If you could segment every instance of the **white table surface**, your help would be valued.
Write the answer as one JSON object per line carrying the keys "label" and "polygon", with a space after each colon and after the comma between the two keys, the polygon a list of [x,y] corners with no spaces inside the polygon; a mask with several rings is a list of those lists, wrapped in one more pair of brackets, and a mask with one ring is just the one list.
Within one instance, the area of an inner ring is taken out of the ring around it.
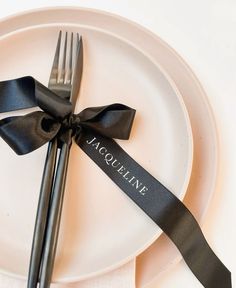
{"label": "white table surface", "polygon": [[[0,4],[0,18],[22,11],[38,7],[57,6],[77,6],[95,8],[115,13],[139,23],[157,34],[173,47],[188,63],[198,77],[206,91],[216,119],[221,147],[220,164],[220,176],[218,180],[216,190],[203,225],[203,230],[209,242],[216,253],[234,275],[236,271],[236,251],[234,243],[236,243],[236,173],[236,97],[236,0],[230,0],[125,0],[73,0],[10,0],[6,1],[2,0]],[[148,288],[183,288],[188,287],[195,288],[202,287],[183,262],[177,265],[153,282]]]}

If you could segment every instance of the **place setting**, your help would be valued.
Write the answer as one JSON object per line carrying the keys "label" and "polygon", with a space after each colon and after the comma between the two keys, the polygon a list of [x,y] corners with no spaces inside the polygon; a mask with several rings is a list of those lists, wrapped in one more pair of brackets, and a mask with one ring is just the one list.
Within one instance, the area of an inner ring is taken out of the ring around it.
{"label": "place setting", "polygon": [[[0,74],[0,126],[1,184],[0,219],[2,230],[0,238],[0,271],[3,276],[30,288],[39,287],[44,288],[56,285],[67,287],[109,275],[117,271],[119,278],[123,267],[132,267],[130,277],[137,287],[145,287],[155,278],[183,258],[190,269],[204,287],[232,287],[230,272],[215,254],[202,233],[200,225],[212,196],[217,175],[218,162],[218,146],[214,119],[205,94],[194,74],[178,54],[161,39],[135,24],[117,16],[94,10],[75,8],[50,8],[23,13],[1,21],[0,44],[1,69]],[[207,274],[204,267],[207,261],[209,268]],[[205,114],[204,123],[201,117]],[[96,287],[91,284],[85,287]]]}

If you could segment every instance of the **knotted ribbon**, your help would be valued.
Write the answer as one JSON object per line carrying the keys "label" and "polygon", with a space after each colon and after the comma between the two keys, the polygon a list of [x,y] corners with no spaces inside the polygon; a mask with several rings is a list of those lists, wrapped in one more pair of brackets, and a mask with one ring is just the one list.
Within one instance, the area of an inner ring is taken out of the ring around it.
{"label": "knotted ribbon", "polygon": [[106,106],[88,108],[77,114],[72,114],[71,105],[69,101],[61,98],[37,81],[31,77],[24,77],[18,79],[0,82],[0,113],[38,106],[43,110],[34,112],[24,116],[8,117],[0,120],[0,135],[11,147],[16,153],[22,155],[33,151],[56,137],[61,143],[66,142],[70,144],[73,137],[77,144],[142,210],[165,232],[178,248],[189,267],[205,288],[231,288],[231,273],[217,257],[208,244],[195,218],[183,203],[171,192],[127,154],[112,138],[128,139],[136,111],[122,104],[114,104]]}
{"label": "knotted ribbon", "polygon": [[30,77],[26,77],[0,83],[0,112],[8,112],[14,110],[29,108],[36,106],[40,107],[44,111],[38,111],[30,113],[24,116],[8,117],[0,121],[0,135],[18,155],[26,154],[35,150],[56,137],[62,142],[71,141],[71,138],[66,137],[70,128],[72,131],[72,136],[78,141],[83,130],[92,130],[106,137],[121,139],[128,139],[131,129],[135,113],[135,110],[121,104],[114,104],[106,106],[88,108],[77,114],[72,114],[72,104],[67,100],[59,97],[37,81]]}

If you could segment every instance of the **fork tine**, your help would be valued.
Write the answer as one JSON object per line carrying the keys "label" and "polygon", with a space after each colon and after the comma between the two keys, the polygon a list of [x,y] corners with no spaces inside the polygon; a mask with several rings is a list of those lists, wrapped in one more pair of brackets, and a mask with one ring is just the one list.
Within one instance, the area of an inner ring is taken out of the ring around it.
{"label": "fork tine", "polygon": [[62,59],[62,68],[61,81],[59,82],[66,83],[66,67],[67,51],[67,43],[68,33],[66,32],[65,36],[64,47]]}
{"label": "fork tine", "polygon": [[71,104],[72,102],[72,107],[75,107],[78,94],[78,92],[80,89],[81,81],[82,77],[83,65],[83,45],[82,38],[77,32],[76,45],[76,50],[74,54],[74,61],[72,75],[72,87],[73,85],[72,92],[70,98]]}
{"label": "fork tine", "polygon": [[77,45],[76,49],[78,50],[80,41],[81,41],[81,35],[80,37],[79,33],[77,33]]}
{"label": "fork tine", "polygon": [[68,73],[69,77],[68,78],[68,83],[70,83],[71,85],[72,81],[72,77],[73,61],[73,46],[74,38],[73,40],[74,36],[72,31],[71,36],[70,46],[69,59],[69,66],[68,71],[69,69]]}
{"label": "fork tine", "polygon": [[57,82],[59,75],[58,70],[59,72],[59,59],[61,43],[62,33],[62,31],[60,31],[58,37],[58,39],[55,53],[52,67],[50,77],[50,79],[55,79],[56,83]]}

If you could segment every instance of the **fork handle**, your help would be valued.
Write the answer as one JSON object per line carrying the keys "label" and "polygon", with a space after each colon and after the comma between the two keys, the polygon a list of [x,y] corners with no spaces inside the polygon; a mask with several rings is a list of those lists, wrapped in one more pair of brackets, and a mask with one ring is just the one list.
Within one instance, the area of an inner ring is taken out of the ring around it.
{"label": "fork handle", "polygon": [[41,185],[39,198],[36,218],[33,239],[31,251],[31,255],[29,268],[27,288],[35,288],[37,287],[39,271],[40,271],[41,257],[42,256],[44,239],[46,228],[46,224],[48,215],[50,200],[53,183],[57,152],[57,140],[55,139],[49,143],[48,148],[43,174]]}
{"label": "fork handle", "polygon": [[50,287],[52,276],[56,252],[57,243],[59,230],[64,194],[66,181],[66,177],[69,159],[70,146],[66,142],[62,146],[58,162],[57,170],[54,184],[52,198],[51,196],[50,210],[47,224],[45,240],[44,244],[44,248],[41,265],[41,272],[39,282],[39,288],[46,288]]}

